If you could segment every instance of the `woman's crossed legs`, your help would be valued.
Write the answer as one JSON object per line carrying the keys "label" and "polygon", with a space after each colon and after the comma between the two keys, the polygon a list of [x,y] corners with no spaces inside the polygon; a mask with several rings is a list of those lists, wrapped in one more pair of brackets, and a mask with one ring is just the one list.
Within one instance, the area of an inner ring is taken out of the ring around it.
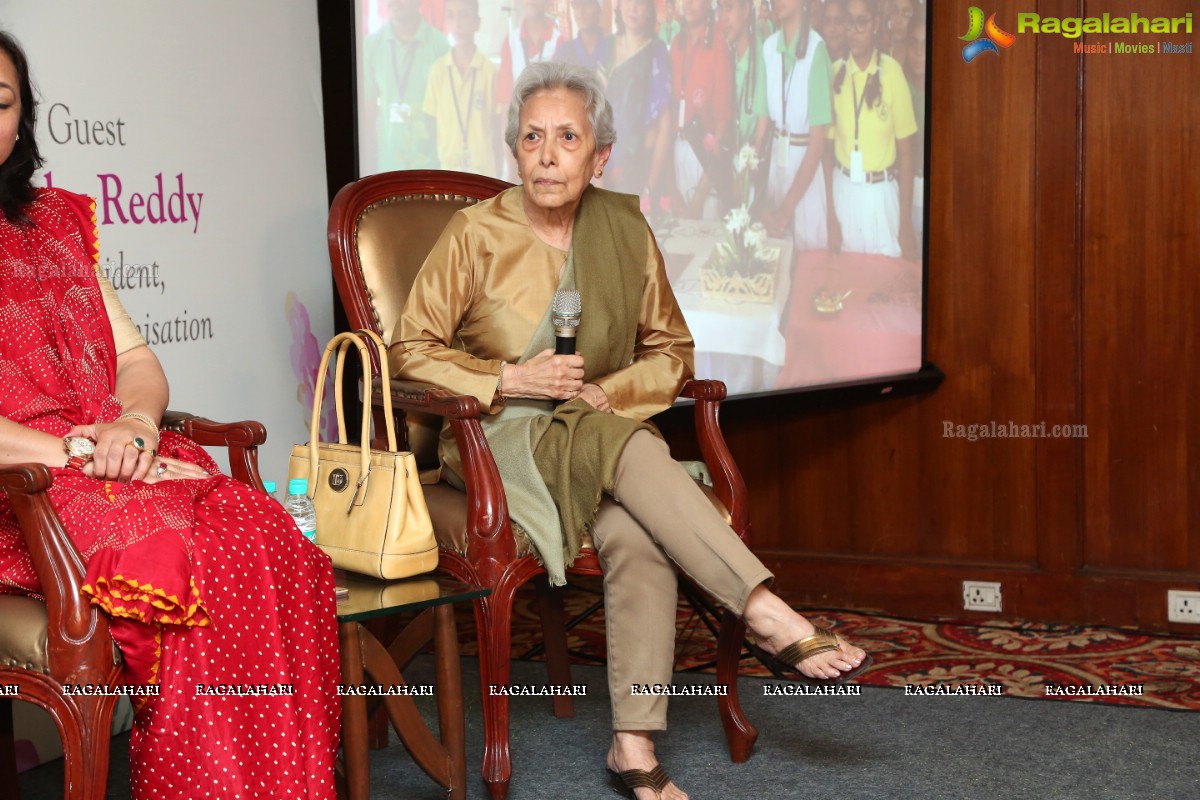
{"label": "woman's crossed legs", "polygon": [[[604,498],[592,530],[604,575],[609,690],[612,699],[614,735],[607,766],[616,773],[632,769],[651,770],[657,763],[650,731],[666,729],[667,696],[652,694],[633,694],[633,685],[669,684],[673,667],[677,596],[677,567],[726,607],[741,616],[762,647],[772,654],[814,633],[814,626],[766,588],[772,576],[722,519],[690,476],[671,458],[666,444],[645,430],[630,438],[618,465],[612,500]],[[833,678],[860,665],[865,655],[862,650],[840,641],[840,649],[811,656],[796,666],[811,678]],[[685,800],[687,795],[671,783],[657,796],[652,789],[638,789],[639,799]]]}

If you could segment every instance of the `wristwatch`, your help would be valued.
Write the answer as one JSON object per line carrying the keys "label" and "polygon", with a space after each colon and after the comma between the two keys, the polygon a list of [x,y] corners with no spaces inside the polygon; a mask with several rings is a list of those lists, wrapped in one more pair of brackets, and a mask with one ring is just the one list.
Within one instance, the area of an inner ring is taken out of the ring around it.
{"label": "wristwatch", "polygon": [[85,464],[92,460],[95,450],[95,442],[87,438],[68,436],[63,439],[64,449],[68,456],[66,467],[74,469],[81,470]]}

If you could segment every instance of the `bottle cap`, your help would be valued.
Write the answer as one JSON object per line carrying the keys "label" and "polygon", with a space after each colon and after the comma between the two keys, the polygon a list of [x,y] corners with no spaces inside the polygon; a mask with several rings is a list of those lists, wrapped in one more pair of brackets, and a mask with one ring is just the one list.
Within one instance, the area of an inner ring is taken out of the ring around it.
{"label": "bottle cap", "polygon": [[277,484],[272,481],[265,481],[264,484],[264,488],[266,492],[273,494],[277,491]]}
{"label": "bottle cap", "polygon": [[308,480],[304,478],[289,479],[288,494],[302,494],[307,495],[308,487]]}

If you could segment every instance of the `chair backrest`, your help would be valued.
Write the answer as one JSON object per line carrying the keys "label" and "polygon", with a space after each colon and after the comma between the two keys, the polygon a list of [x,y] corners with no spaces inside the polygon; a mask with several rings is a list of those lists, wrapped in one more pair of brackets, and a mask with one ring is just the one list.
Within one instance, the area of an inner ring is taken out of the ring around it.
{"label": "chair backrest", "polygon": [[[490,197],[511,186],[503,181],[473,174],[433,170],[413,170],[381,173],[348,184],[339,191],[331,207],[328,228],[331,262],[338,292],[352,329],[373,329],[388,345],[416,276],[440,234],[456,211]],[[408,415],[408,444],[422,467],[437,465],[436,442],[440,421]]]}

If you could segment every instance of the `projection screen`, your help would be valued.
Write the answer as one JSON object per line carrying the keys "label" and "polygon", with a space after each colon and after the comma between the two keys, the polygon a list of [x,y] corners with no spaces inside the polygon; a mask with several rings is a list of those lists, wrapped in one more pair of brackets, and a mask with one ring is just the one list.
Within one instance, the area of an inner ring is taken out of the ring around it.
{"label": "projection screen", "polygon": [[919,372],[923,361],[923,325],[927,12],[914,0],[777,2],[774,11],[766,0],[356,0],[359,175],[399,169],[438,168],[480,173],[516,182],[515,162],[502,141],[514,80],[528,62],[566,59],[598,71],[613,108],[617,139],[600,187],[638,195],[665,259],[668,275],[696,342],[697,376],[725,380],[731,395],[751,395],[888,379]]}

